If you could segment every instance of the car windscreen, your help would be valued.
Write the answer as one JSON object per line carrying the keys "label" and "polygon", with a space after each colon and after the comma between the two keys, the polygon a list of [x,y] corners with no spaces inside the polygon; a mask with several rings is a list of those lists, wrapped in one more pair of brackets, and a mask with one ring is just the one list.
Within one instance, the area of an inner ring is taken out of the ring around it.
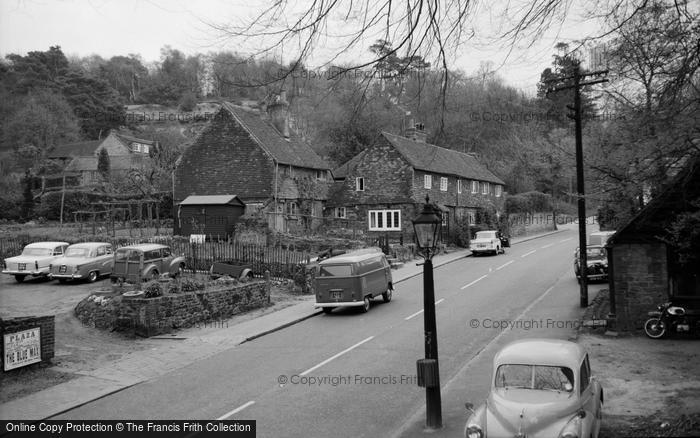
{"label": "car windscreen", "polygon": [[570,392],[573,390],[574,380],[574,373],[570,368],[566,367],[535,365],[511,364],[506,364],[498,367],[495,378],[495,386],[499,388],[513,388],[537,390],[546,390]]}
{"label": "car windscreen", "polygon": [[606,250],[603,248],[598,247],[594,248],[587,248],[587,259],[590,260],[605,259],[606,257]]}
{"label": "car windscreen", "polygon": [[349,264],[345,264],[341,265],[320,265],[319,276],[322,277],[333,277],[338,276],[343,277],[352,276],[352,266]]}
{"label": "car windscreen", "polygon": [[88,257],[90,254],[90,250],[87,248],[70,248],[70,247],[66,250],[65,255],[67,257]]}
{"label": "car windscreen", "polygon": [[53,255],[53,249],[49,248],[38,248],[34,247],[36,248],[25,248],[22,253],[22,255],[29,256],[49,256]]}

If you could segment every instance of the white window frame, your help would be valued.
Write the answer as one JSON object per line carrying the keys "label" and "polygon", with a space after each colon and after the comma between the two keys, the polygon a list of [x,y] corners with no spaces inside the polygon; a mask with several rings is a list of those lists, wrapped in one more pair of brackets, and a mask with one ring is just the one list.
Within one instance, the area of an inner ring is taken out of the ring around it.
{"label": "white window frame", "polygon": [[365,177],[356,177],[355,191],[365,191],[364,178]]}
{"label": "white window frame", "polygon": [[485,195],[488,194],[489,194],[489,183],[487,182],[483,182],[482,189],[481,193]]}
{"label": "white window frame", "polygon": [[471,189],[471,193],[473,194],[477,194],[479,190],[479,182],[475,180],[473,180],[471,185],[472,185]]}
{"label": "white window frame", "polygon": [[446,177],[441,177],[440,180],[440,191],[447,191],[448,189],[448,178]]}
{"label": "white window frame", "polygon": [[401,210],[396,209],[386,210],[368,210],[368,231],[401,231]]}
{"label": "white window frame", "polygon": [[428,174],[424,175],[424,188],[427,189],[431,189],[432,187],[432,176]]}
{"label": "white window frame", "polygon": [[502,186],[500,185],[496,185],[495,188],[495,196],[497,197],[501,197],[502,195]]}
{"label": "white window frame", "polygon": [[336,207],[335,210],[335,217],[338,218],[344,219],[347,218],[347,214],[346,207]]}
{"label": "white window frame", "polygon": [[457,193],[460,194],[462,193],[462,188],[461,179],[457,179]]}

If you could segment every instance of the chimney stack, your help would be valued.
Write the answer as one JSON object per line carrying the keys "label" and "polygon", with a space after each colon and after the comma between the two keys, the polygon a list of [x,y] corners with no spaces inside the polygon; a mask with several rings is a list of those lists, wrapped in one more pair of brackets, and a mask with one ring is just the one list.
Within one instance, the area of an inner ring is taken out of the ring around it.
{"label": "chimney stack", "polygon": [[286,91],[282,90],[278,96],[276,96],[275,100],[267,106],[267,111],[270,117],[272,124],[283,137],[288,138],[290,137],[289,124],[289,104],[286,99]]}

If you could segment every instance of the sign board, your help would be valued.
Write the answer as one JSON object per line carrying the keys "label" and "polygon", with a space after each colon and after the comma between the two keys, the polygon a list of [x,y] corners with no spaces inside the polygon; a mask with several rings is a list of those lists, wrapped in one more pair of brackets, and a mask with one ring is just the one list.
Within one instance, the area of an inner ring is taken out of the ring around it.
{"label": "sign board", "polygon": [[204,234],[191,234],[190,237],[190,243],[202,244],[205,243],[206,239],[206,235]]}
{"label": "sign board", "polygon": [[40,328],[36,327],[31,329],[19,332],[4,334],[4,370],[6,371],[24,366],[41,361]]}

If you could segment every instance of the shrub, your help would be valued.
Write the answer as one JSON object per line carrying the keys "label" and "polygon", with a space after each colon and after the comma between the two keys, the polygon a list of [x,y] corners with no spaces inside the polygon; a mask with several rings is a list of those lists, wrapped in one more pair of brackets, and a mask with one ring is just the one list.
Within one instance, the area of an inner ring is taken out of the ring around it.
{"label": "shrub", "polygon": [[459,246],[464,248],[468,248],[470,243],[470,231],[469,218],[465,216],[466,217],[457,217],[455,221],[454,234],[454,240],[455,244]]}
{"label": "shrub", "polygon": [[150,280],[144,288],[144,297],[149,298],[161,296],[163,293],[163,288],[161,284],[158,280]]}
{"label": "shrub", "polygon": [[183,292],[193,292],[198,290],[202,290],[205,288],[205,284],[202,282],[189,277],[185,277],[180,280],[180,290]]}

